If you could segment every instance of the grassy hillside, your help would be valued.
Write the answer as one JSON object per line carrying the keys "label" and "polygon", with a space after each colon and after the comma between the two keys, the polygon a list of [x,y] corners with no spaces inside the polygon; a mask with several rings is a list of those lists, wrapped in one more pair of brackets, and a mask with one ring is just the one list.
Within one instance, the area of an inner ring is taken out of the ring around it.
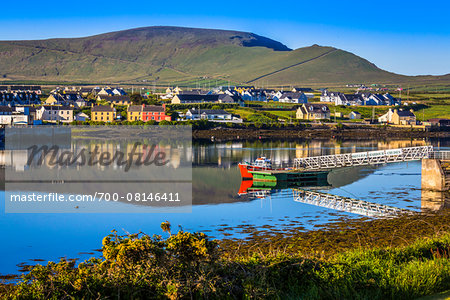
{"label": "grassy hillside", "polygon": [[276,41],[250,33],[232,31],[169,27],[146,27],[81,38],[39,40],[35,41],[0,41],[0,76],[5,80],[13,80],[107,82],[153,82],[159,84],[182,84],[188,82],[194,83],[199,80],[214,81],[218,80],[259,85],[345,83],[377,82],[381,83],[450,81],[450,76],[434,77],[429,76],[409,77],[390,73],[380,69],[370,62],[351,53],[330,47],[313,46],[292,50]]}

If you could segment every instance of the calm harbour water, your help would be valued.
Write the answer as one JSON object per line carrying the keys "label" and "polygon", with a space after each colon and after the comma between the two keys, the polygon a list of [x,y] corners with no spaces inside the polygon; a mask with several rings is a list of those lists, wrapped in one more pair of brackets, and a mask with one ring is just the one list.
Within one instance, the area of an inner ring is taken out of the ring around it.
{"label": "calm harbour water", "polygon": [[[83,259],[90,256],[93,250],[101,248],[101,240],[114,229],[121,233],[135,233],[140,231],[150,234],[162,234],[160,223],[168,219],[172,224],[172,228],[176,231],[179,226],[188,231],[203,231],[217,238],[224,237],[219,225],[233,227],[244,224],[260,226],[269,224],[281,228],[293,220],[300,221],[306,229],[312,229],[314,225],[332,222],[341,216],[360,219],[361,215],[333,210],[308,204],[295,202],[291,189],[276,190],[261,199],[238,194],[241,183],[237,163],[243,160],[250,161],[262,155],[270,157],[275,161],[288,165],[297,157],[404,147],[431,145],[447,151],[450,147],[450,139],[434,139],[430,140],[407,140],[386,142],[377,140],[336,142],[335,140],[312,141],[268,142],[244,142],[205,144],[194,144],[192,153],[193,205],[191,213],[164,214],[142,213],[126,214],[110,213],[106,214],[90,213],[41,214],[4,214],[5,199],[3,191],[1,197],[0,229],[2,234],[2,247],[0,247],[0,274],[18,273],[18,263],[33,264],[35,259],[44,260],[57,260],[62,257]],[[438,209],[440,204],[433,203],[433,196],[421,192],[421,162],[415,161],[371,167],[362,167],[343,170],[330,175],[331,186],[319,188],[322,192],[416,211],[428,207]]]}

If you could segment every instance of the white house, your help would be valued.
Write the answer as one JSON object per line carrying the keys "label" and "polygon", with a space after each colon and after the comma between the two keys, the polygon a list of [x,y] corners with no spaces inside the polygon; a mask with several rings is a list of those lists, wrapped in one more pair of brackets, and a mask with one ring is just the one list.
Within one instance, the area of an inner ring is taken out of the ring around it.
{"label": "white house", "polygon": [[320,100],[322,102],[336,102],[340,93],[338,92],[329,92],[328,90],[324,90],[321,95]]}
{"label": "white house", "polygon": [[185,113],[186,119],[195,120],[203,119],[212,120],[232,120],[232,114],[223,110],[217,109],[190,109]]}
{"label": "white house", "polygon": [[286,92],[282,94],[283,95],[279,98],[279,102],[288,103],[300,103],[302,104],[307,103],[308,99],[306,95],[303,93],[290,92]]}
{"label": "white house", "polygon": [[124,96],[128,94],[123,90],[125,89],[121,88],[118,87],[112,90],[113,94],[119,96]]}
{"label": "white house", "polygon": [[68,106],[59,106],[45,105],[40,108],[36,110],[36,116],[38,120],[46,121],[51,122],[58,122],[69,123],[73,121],[74,120],[73,115],[73,108]]}
{"label": "white house", "polygon": [[394,113],[392,109],[389,109],[388,112],[378,118],[378,122],[381,123],[392,123],[392,119],[393,113]]}

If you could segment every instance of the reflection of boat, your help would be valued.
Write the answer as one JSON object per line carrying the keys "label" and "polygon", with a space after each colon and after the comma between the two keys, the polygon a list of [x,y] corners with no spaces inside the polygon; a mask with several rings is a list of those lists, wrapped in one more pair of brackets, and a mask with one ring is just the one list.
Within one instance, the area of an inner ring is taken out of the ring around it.
{"label": "reflection of boat", "polygon": [[253,175],[249,172],[256,171],[263,171],[284,170],[290,170],[290,168],[273,168],[271,160],[265,157],[259,157],[253,162],[243,162],[238,164],[242,178],[249,178],[247,179],[253,178]]}
{"label": "reflection of boat", "polygon": [[251,198],[264,198],[273,193],[276,192],[293,188],[306,187],[328,187],[329,183],[325,180],[313,182],[307,181],[296,181],[298,182],[280,181],[277,182],[269,181],[247,180],[243,179],[241,183],[238,193],[239,196],[247,195]]}

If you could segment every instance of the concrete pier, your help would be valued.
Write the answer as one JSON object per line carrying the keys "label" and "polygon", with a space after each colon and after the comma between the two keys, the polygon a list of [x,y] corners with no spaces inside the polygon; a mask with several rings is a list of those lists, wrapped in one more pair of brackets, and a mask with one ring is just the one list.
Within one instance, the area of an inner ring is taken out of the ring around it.
{"label": "concrete pier", "polygon": [[432,159],[422,159],[422,167],[421,186],[423,190],[439,191],[441,192],[449,190],[450,184],[450,161],[446,160]]}

